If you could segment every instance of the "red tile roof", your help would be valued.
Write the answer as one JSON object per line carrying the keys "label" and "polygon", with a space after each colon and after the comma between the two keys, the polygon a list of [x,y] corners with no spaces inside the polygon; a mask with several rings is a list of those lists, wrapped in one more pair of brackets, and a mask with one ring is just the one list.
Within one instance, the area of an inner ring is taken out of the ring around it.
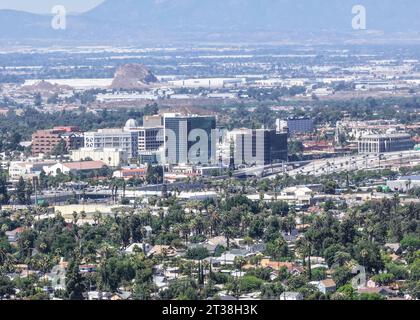
{"label": "red tile roof", "polygon": [[71,170],[91,170],[100,169],[107,165],[104,162],[100,161],[83,161],[81,162],[75,162],[63,163],[63,167],[64,166]]}

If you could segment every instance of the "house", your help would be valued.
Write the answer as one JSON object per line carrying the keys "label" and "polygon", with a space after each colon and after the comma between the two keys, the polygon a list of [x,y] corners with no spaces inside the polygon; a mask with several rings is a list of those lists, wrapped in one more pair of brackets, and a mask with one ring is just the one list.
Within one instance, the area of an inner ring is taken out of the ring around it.
{"label": "house", "polygon": [[153,275],[153,281],[156,287],[160,290],[167,287],[168,285],[168,280],[165,276],[157,275]]}
{"label": "house", "polygon": [[356,291],[360,294],[379,294],[383,296],[393,296],[397,294],[394,291],[387,287],[385,287],[381,286],[383,287],[378,287],[370,288],[366,287],[362,288],[360,288]]}
{"label": "house", "polygon": [[135,250],[139,250],[144,252],[147,256],[153,247],[150,244],[146,243],[134,243],[130,245],[125,249],[125,253],[130,254],[132,254],[136,252]]}
{"label": "house", "polygon": [[391,253],[399,255],[403,252],[402,251],[401,247],[399,243],[387,243],[383,246],[387,249],[388,249]]}
{"label": "house", "polygon": [[247,301],[254,300],[261,300],[261,292],[257,291],[258,292],[253,292],[245,294],[242,294],[239,298],[239,300],[243,300]]}
{"label": "house", "polygon": [[227,241],[226,237],[222,236],[219,236],[211,238],[206,241],[207,243],[213,246],[220,246],[227,247]]}
{"label": "house", "polygon": [[132,293],[127,291],[121,291],[116,293],[109,299],[112,300],[116,301],[121,300],[129,300],[131,297]]}
{"label": "house", "polygon": [[17,228],[11,231],[6,231],[5,234],[6,235],[9,242],[12,243],[17,242],[17,241],[19,238],[20,234],[24,232],[26,228],[20,227]]}
{"label": "house", "polygon": [[235,261],[236,258],[243,258],[247,256],[252,255],[247,250],[241,249],[233,249],[231,250],[223,253],[220,257],[213,259],[213,261],[217,261],[222,265],[233,265]]}
{"label": "house", "polygon": [[274,271],[278,271],[283,268],[286,268],[289,273],[294,275],[298,275],[302,273],[304,270],[302,267],[291,262],[282,262],[272,261],[269,259],[262,259],[260,265],[264,268],[270,268],[274,270]]}
{"label": "house", "polygon": [[280,300],[293,301],[303,300],[303,295],[301,293],[297,292],[283,292],[280,296]]}
{"label": "house", "polygon": [[325,279],[320,281],[319,280],[318,287],[319,291],[323,293],[323,294],[327,294],[332,293],[336,291],[336,283],[331,279]]}
{"label": "house", "polygon": [[147,255],[149,257],[156,255],[162,255],[168,257],[168,258],[175,257],[177,254],[176,250],[171,246],[160,245],[156,245],[154,246],[153,246]]}
{"label": "house", "polygon": [[233,265],[235,261],[235,258],[239,257],[243,257],[227,252],[226,252],[221,255],[221,256],[214,259],[213,260],[213,261],[217,261],[221,265]]}
{"label": "house", "polygon": [[80,273],[92,273],[97,271],[97,266],[94,264],[82,264],[84,265],[79,265],[79,269]]}
{"label": "house", "polygon": [[90,291],[87,294],[87,299],[90,300],[110,300],[112,296],[112,294],[108,292]]}
{"label": "house", "polygon": [[48,274],[47,275],[47,279],[52,282],[51,283],[53,290],[65,290],[66,273],[67,263],[65,263],[61,262],[61,263],[53,267],[50,273]]}
{"label": "house", "polygon": [[236,278],[240,278],[245,276],[246,274],[245,272],[236,270],[237,271],[233,271],[229,274],[233,277]]}
{"label": "house", "polygon": [[278,197],[278,201],[279,200],[285,201],[289,203],[294,203],[305,204],[310,205],[312,201],[313,195],[313,191],[307,187],[303,186],[297,186],[293,187],[290,187],[283,189]]}

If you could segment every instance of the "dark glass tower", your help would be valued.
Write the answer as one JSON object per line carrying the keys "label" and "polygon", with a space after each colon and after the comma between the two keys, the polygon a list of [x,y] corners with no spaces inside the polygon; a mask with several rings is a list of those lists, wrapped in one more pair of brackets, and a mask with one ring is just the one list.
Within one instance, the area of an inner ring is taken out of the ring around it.
{"label": "dark glass tower", "polygon": [[215,134],[216,124],[216,120],[215,116],[183,116],[176,114],[168,114],[164,116],[165,140],[165,162],[168,164],[202,164],[215,163],[216,159],[216,139]]}

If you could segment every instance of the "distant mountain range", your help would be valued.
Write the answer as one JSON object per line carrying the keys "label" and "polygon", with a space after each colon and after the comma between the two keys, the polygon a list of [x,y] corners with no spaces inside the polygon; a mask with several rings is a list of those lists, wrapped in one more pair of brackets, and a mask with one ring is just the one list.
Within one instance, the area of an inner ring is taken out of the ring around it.
{"label": "distant mountain range", "polygon": [[228,41],[234,39],[246,39],[250,35],[268,39],[278,37],[286,38],[304,34],[309,37],[315,37],[325,34],[337,33],[352,35],[351,21],[353,16],[351,10],[354,5],[361,4],[367,8],[367,31],[376,31],[381,34],[408,33],[420,33],[420,1],[416,0],[248,0],[108,0],[84,14],[68,16],[67,29],[59,31],[51,29],[51,16],[33,14],[9,10],[0,10],[0,39],[18,43],[27,41],[110,42],[155,42],[184,40],[189,41]]}

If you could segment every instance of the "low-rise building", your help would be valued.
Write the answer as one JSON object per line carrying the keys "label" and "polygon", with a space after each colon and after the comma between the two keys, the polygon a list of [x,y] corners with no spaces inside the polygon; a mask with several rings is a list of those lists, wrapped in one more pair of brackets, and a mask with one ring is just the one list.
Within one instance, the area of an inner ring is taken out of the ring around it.
{"label": "low-rise building", "polygon": [[397,180],[387,181],[387,186],[390,190],[394,191],[398,191],[405,192],[411,189],[420,187],[420,175],[416,175],[414,176],[407,176],[401,177]]}
{"label": "low-rise building", "polygon": [[319,280],[318,287],[319,291],[325,294],[332,293],[336,291],[336,284],[333,279],[325,279],[320,281]]}
{"label": "low-rise building", "polygon": [[34,176],[38,176],[44,169],[46,167],[56,164],[56,161],[34,162],[23,162],[11,161],[9,167],[9,177],[13,180],[17,180],[21,177],[25,179],[28,179]]}
{"label": "low-rise building", "polygon": [[142,179],[146,177],[147,173],[147,167],[140,167],[136,168],[126,167],[128,168],[123,168],[120,170],[114,171],[113,176],[117,178],[129,179],[133,178],[138,179]]}
{"label": "low-rise building", "polygon": [[82,161],[80,162],[79,162],[58,163],[46,169],[46,174],[49,175],[55,176],[60,172],[64,174],[83,172],[98,170],[99,170],[105,167],[106,165],[104,162],[100,161]]}
{"label": "low-rise building", "polygon": [[128,153],[120,149],[108,148],[95,149],[93,148],[80,148],[82,149],[72,151],[70,157],[72,161],[80,161],[87,160],[100,161],[104,163],[110,167],[117,167],[123,163],[127,162],[129,157]]}

